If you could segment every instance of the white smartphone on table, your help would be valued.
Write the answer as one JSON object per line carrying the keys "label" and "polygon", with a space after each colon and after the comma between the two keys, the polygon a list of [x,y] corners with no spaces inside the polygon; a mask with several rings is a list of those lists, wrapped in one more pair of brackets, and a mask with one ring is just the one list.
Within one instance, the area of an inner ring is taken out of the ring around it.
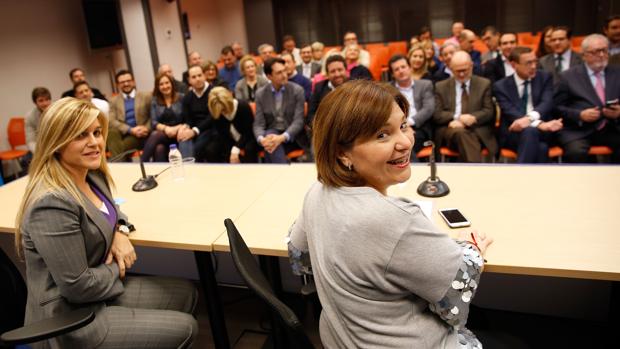
{"label": "white smartphone on table", "polygon": [[439,213],[446,222],[450,228],[456,228],[467,227],[471,225],[471,224],[460,211],[456,208],[445,208],[439,210]]}

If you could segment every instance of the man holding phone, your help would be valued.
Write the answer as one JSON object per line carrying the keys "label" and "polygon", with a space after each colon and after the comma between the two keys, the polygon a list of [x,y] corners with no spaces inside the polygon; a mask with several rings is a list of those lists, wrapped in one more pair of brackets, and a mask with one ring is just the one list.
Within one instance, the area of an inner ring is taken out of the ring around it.
{"label": "man holding phone", "polygon": [[587,162],[589,148],[593,145],[604,145],[613,149],[612,162],[620,164],[620,68],[615,66],[608,66],[609,53],[608,48],[609,43],[607,38],[599,34],[593,34],[586,37],[582,43],[582,48],[584,63],[570,69],[560,75],[560,79],[555,91],[554,100],[557,111],[563,118],[564,127],[559,133],[559,139],[564,151],[564,162]]}

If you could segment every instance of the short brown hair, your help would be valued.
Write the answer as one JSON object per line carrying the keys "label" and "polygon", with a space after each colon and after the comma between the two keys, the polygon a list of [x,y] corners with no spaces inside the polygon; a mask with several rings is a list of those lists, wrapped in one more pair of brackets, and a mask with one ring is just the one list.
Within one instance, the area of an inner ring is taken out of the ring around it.
{"label": "short brown hair", "polygon": [[35,87],[32,91],[31,95],[32,99],[33,102],[36,103],[37,98],[42,97],[46,97],[49,99],[51,99],[51,94],[49,90],[47,88],[43,87]]}
{"label": "short brown hair", "polygon": [[532,52],[532,50],[530,47],[520,46],[516,46],[511,52],[508,57],[508,60],[511,62],[520,63],[520,59],[521,55]]}
{"label": "short brown hair", "polygon": [[344,84],[328,94],[320,104],[315,117],[313,129],[313,145],[319,181],[328,186],[336,187],[347,186],[360,186],[365,185],[365,181],[356,171],[350,171],[337,159],[343,152],[349,150],[357,140],[364,141],[373,136],[388,120],[392,112],[393,101],[399,106],[405,115],[408,115],[409,106],[405,97],[394,87],[388,84],[362,80],[355,80]]}
{"label": "short brown hair", "polygon": [[159,89],[159,84],[162,79],[168,79],[171,85],[172,103],[175,103],[180,97],[176,89],[173,79],[165,73],[159,73],[155,79],[154,88],[152,94],[153,97],[155,97],[157,103],[161,105],[165,105],[166,104],[164,96]]}

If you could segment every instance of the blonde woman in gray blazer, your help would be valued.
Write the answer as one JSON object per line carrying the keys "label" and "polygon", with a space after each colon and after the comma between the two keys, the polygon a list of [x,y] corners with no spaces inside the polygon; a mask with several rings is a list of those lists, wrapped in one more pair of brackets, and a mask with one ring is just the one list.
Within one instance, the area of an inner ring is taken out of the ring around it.
{"label": "blonde woman in gray blazer", "polygon": [[181,348],[190,347],[197,333],[196,320],[189,314],[195,306],[196,290],[189,282],[167,278],[153,277],[125,277],[125,272],[138,258],[127,236],[131,226],[126,217],[114,203],[110,188],[112,181],[105,160],[105,145],[108,127],[107,118],[91,103],[68,97],[55,102],[43,115],[37,139],[38,149],[33,158],[30,169],[30,177],[16,221],[16,247],[25,259],[28,294],[25,322],[30,323],[77,308],[90,308],[96,313],[95,321],[85,327],[50,340],[35,343],[34,348]]}
{"label": "blonde woman in gray blazer", "polygon": [[254,102],[255,100],[256,91],[270,82],[267,79],[257,73],[257,64],[252,56],[246,55],[241,59],[240,64],[241,73],[244,77],[236,83],[234,94],[236,99],[248,102]]}

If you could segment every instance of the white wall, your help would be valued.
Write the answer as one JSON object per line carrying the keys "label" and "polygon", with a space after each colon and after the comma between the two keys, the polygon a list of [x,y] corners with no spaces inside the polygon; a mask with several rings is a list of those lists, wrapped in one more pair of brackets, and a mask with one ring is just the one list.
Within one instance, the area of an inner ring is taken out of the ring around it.
{"label": "white wall", "polygon": [[148,90],[152,89],[154,78],[155,77],[152,63],[145,18],[141,0],[125,0],[120,1],[121,13],[125,36],[131,67],[137,90]]}
{"label": "white wall", "polygon": [[170,64],[177,79],[181,80],[183,71],[187,69],[185,49],[183,41],[183,37],[177,3],[159,0],[149,0],[153,25],[153,30],[156,43],[158,56],[160,65],[165,63]]}
{"label": "white wall", "polygon": [[32,88],[36,86],[44,86],[50,89],[53,99],[58,99],[63,92],[72,87],[68,75],[69,70],[75,67],[81,67],[86,70],[86,75],[89,82],[106,94],[111,94],[112,87],[108,70],[112,70],[113,64],[122,64],[124,58],[121,50],[100,50],[91,53],[88,46],[86,28],[80,0],[3,0],[1,4],[0,19],[0,46],[2,50],[0,57],[0,75],[3,81],[0,85],[0,137],[0,149],[4,150],[9,147],[6,137],[6,129],[9,118],[13,116],[24,115],[33,107],[30,96]]}
{"label": "white wall", "polygon": [[246,29],[243,7],[243,0],[180,0],[182,11],[187,12],[190,29],[191,37],[187,42],[188,52],[197,51],[206,59],[217,61],[220,56],[220,52],[223,47],[237,40],[244,48],[245,52],[248,52]]}

